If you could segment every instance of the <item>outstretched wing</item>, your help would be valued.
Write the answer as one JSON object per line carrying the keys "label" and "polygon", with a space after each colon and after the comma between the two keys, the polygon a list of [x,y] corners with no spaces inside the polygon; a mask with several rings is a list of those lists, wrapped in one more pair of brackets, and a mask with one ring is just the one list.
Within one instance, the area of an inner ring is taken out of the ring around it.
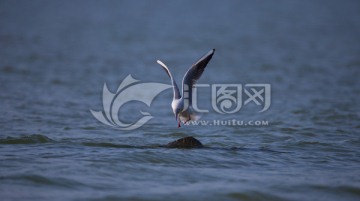
{"label": "outstretched wing", "polygon": [[163,67],[163,68],[170,78],[173,86],[173,93],[174,99],[179,99],[180,97],[180,93],[177,85],[170,72],[168,68],[164,63],[159,60],[157,60],[157,63]]}
{"label": "outstretched wing", "polygon": [[184,76],[182,84],[182,94],[184,97],[184,91],[187,92],[188,90],[188,97],[190,107],[192,104],[192,87],[201,76],[208,63],[211,59],[215,51],[215,49],[212,49],[206,54],[202,57],[194,64],[191,66]]}

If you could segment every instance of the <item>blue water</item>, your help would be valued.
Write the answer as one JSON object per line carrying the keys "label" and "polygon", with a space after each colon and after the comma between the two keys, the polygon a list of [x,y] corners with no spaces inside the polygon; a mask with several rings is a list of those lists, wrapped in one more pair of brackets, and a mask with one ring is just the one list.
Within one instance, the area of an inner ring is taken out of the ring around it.
{"label": "blue water", "polygon": [[[360,4],[356,1],[317,1],[224,1],[220,2],[196,1],[0,1],[0,200],[327,200],[360,200],[360,105],[358,100],[360,93]],[[264,83],[271,85],[271,107],[261,114],[256,104],[245,106],[237,113],[225,115],[216,113],[209,104],[210,94],[203,96],[204,105],[209,111],[202,120],[265,120],[269,125],[257,126],[184,126],[178,128],[170,107],[172,92],[168,89],[157,96],[150,108],[143,105],[128,105],[120,114],[123,119],[135,120],[140,109],[149,112],[155,117],[139,129],[127,131],[112,128],[99,122],[91,115],[90,110],[102,110],[102,91],[105,81],[111,91],[115,91],[123,79],[129,74],[143,82],[156,82],[170,84],[170,80],[155,60],[161,59],[168,65],[178,83],[190,65],[212,48],[216,48],[216,52],[198,83],[202,84],[231,83],[239,84]],[[185,136],[194,136],[205,145],[200,149],[170,149],[160,146]]]}

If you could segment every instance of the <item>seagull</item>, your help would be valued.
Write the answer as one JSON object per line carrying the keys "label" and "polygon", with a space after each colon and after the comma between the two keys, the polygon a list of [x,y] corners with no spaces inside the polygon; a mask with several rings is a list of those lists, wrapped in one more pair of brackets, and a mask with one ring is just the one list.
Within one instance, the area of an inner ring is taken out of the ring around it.
{"label": "seagull", "polygon": [[182,81],[182,93],[180,96],[180,91],[167,66],[161,61],[157,59],[157,63],[161,65],[171,80],[173,88],[173,99],[171,104],[174,115],[179,127],[181,122],[184,124],[189,121],[198,119],[196,115],[192,109],[192,89],[197,80],[200,78],[209,61],[210,61],[216,49],[212,49],[206,54],[202,57],[194,64],[191,66],[185,74]]}

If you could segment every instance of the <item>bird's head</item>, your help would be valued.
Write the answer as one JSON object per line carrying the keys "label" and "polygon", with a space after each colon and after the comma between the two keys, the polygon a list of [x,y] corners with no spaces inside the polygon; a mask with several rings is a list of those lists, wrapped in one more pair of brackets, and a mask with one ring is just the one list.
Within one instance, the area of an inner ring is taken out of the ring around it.
{"label": "bird's head", "polygon": [[180,117],[180,113],[181,113],[183,107],[182,102],[180,99],[177,99],[173,100],[171,105],[172,107],[173,112],[175,116],[175,119],[178,121]]}
{"label": "bird's head", "polygon": [[179,113],[181,112],[180,108],[175,108],[173,111],[173,112],[175,116],[176,121],[177,121],[179,117]]}

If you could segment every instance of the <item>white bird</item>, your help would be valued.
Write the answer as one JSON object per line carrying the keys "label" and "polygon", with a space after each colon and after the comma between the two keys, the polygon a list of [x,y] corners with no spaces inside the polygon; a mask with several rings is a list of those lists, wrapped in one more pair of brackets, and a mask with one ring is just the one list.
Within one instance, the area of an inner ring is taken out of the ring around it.
{"label": "white bird", "polygon": [[204,70],[208,63],[211,59],[216,49],[212,49],[206,54],[202,57],[194,64],[193,64],[185,74],[182,81],[182,94],[180,95],[179,89],[168,68],[164,63],[157,59],[157,63],[161,65],[164,69],[170,78],[173,86],[173,98],[171,106],[176,119],[178,122],[178,127],[180,127],[180,122],[185,123],[192,120],[196,120],[197,118],[196,114],[192,111],[192,89],[197,80],[200,78]]}

